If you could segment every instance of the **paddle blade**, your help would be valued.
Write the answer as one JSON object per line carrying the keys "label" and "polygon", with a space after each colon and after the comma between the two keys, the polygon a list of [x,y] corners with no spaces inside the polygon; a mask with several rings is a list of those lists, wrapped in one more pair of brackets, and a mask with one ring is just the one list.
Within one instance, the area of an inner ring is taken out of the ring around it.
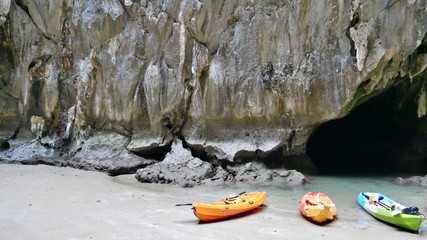
{"label": "paddle blade", "polygon": [[420,235],[427,227],[427,226],[422,226],[418,231],[418,235]]}
{"label": "paddle blade", "polygon": [[174,206],[190,206],[193,204],[191,203],[187,203],[183,204],[177,204]]}
{"label": "paddle blade", "polygon": [[367,195],[363,192],[361,194],[368,200],[369,200],[369,196]]}

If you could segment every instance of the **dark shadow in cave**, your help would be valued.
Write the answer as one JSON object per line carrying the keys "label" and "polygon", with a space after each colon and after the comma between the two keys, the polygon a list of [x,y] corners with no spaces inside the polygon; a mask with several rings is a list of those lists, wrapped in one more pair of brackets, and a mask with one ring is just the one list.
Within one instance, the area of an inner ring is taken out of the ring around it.
{"label": "dark shadow in cave", "polygon": [[398,86],[391,88],[385,92],[372,98],[356,107],[350,114],[343,118],[327,122],[318,127],[308,140],[306,147],[306,153],[312,160],[318,169],[320,174],[380,174],[385,175],[398,174],[425,173],[426,158],[427,154],[425,149],[426,139],[426,134],[420,130],[426,119],[417,117],[416,97],[419,87],[412,85],[406,81]]}
{"label": "dark shadow in cave", "polygon": [[166,154],[171,151],[172,142],[164,145],[154,144],[154,143],[150,145],[151,146],[141,148],[136,150],[131,151],[137,155],[146,159],[151,159],[161,161],[165,158]]}

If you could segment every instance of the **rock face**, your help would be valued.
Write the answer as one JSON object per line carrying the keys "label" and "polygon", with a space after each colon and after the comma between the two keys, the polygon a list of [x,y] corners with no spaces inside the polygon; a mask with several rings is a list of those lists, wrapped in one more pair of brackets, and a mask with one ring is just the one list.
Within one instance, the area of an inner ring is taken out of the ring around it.
{"label": "rock face", "polygon": [[[2,144],[0,159],[13,162],[19,145],[36,140],[40,144],[23,158],[30,159],[37,155],[47,159],[63,159],[67,165],[77,161],[85,168],[101,164],[85,159],[94,138],[100,145],[124,148],[113,153],[91,157],[97,162],[110,161],[121,166],[122,151],[142,157],[135,166],[144,166],[142,158],[164,159],[178,138],[195,158],[184,165],[200,163],[209,179],[221,171],[211,170],[229,165],[260,161],[266,165],[311,171],[316,169],[305,154],[305,144],[312,131],[323,122],[345,116],[360,103],[402,81],[421,82],[426,73],[427,60],[426,56],[427,8],[425,1],[293,1],[183,0],[179,1],[157,0],[73,0],[4,1],[0,2],[0,51],[2,55],[0,62],[0,137],[11,145]],[[426,115],[425,88],[419,87],[419,117]],[[125,139],[118,145],[110,141],[109,134],[115,134]],[[142,169],[141,177],[149,174]]]}

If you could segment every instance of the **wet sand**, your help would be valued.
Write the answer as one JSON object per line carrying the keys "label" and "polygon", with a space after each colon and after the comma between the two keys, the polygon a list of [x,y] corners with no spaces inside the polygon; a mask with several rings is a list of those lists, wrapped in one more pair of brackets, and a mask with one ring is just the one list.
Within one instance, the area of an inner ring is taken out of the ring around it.
{"label": "wet sand", "polygon": [[[312,183],[302,187],[291,188],[278,185],[256,187],[244,185],[213,187],[204,186],[191,188],[181,188],[177,186],[139,183],[132,175],[126,175],[111,177],[103,173],[39,165],[35,166],[9,165],[0,164],[0,239],[44,239],[176,239],[196,240],[225,239],[359,239],[419,239],[427,236],[427,232],[423,232],[421,236],[387,225],[376,220],[358,206],[356,200],[357,195],[362,187],[366,191],[377,190],[396,200],[404,200],[407,205],[417,205],[423,213],[426,209],[426,190],[421,188],[399,186],[380,181],[367,179],[313,179]],[[211,202],[241,191],[266,191],[268,196],[265,205],[258,210],[240,217],[213,223],[200,223],[193,214],[190,206],[176,207],[175,203],[190,203],[194,201]],[[327,193],[338,206],[338,219],[326,225],[321,226],[311,223],[302,217],[297,207],[298,202],[304,192],[318,190]]]}

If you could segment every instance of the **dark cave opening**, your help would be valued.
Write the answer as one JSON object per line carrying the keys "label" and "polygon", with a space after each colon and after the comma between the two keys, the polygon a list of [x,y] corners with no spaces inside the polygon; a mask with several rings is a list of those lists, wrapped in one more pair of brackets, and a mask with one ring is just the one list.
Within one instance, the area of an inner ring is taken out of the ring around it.
{"label": "dark cave opening", "polygon": [[425,147],[427,140],[426,134],[425,117],[418,118],[416,101],[419,87],[406,81],[389,89],[385,92],[371,98],[358,106],[344,118],[330,121],[319,126],[308,139],[306,147],[306,153],[311,159],[319,170],[319,174],[380,174],[384,175],[425,173],[426,165],[427,151]]}

